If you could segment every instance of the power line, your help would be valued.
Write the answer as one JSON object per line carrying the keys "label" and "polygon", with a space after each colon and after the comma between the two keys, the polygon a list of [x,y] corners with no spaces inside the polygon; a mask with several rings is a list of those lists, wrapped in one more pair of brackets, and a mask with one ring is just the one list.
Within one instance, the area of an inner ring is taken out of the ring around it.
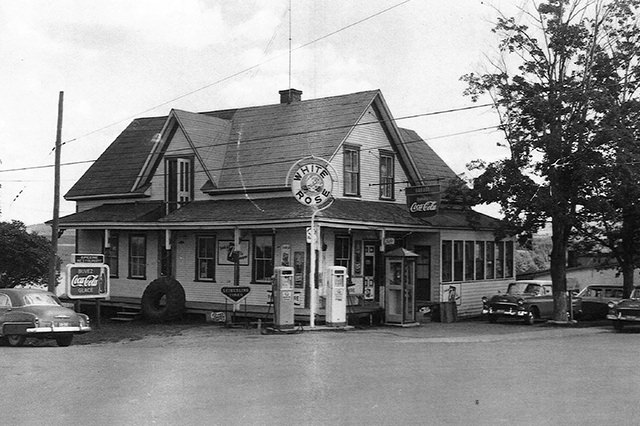
{"label": "power line", "polygon": [[[441,135],[429,138],[428,140],[438,139],[489,130],[499,129],[500,125],[486,127],[448,134]],[[279,164],[291,162],[299,158],[287,157],[282,157],[276,157],[274,161],[248,164],[241,166],[244,168]],[[12,169],[0,170],[0,173],[5,172],[26,171],[28,170],[50,168],[54,165],[42,165],[40,166],[36,166]],[[214,169],[208,169],[205,171],[217,172],[236,169],[240,166],[234,165],[235,166],[222,167]],[[89,160],[66,163],[62,163],[61,166],[67,166],[88,163],[93,163],[97,161],[97,159],[93,160]],[[403,145],[408,145],[414,143],[427,143],[423,138],[404,141]],[[167,151],[165,153],[169,153],[174,154],[186,150],[191,150],[191,148],[187,148],[183,149]],[[381,149],[386,147],[386,145],[384,146],[368,148],[367,150]],[[250,140],[253,142],[260,140],[270,139],[273,137]],[[373,124],[376,122],[374,121],[365,124]],[[225,144],[229,144],[229,142],[225,142]],[[204,173],[205,169],[201,172]],[[278,136],[282,137],[283,135]]]}
{"label": "power line", "polygon": [[[124,121],[131,120],[156,109],[204,90],[262,66],[289,53],[287,52],[275,56],[259,63],[239,71],[213,82],[151,107],[145,110],[119,120],[94,130],[72,139],[62,142],[62,145],[73,142],[121,123]],[[290,51],[296,51],[307,47],[350,28],[360,24],[371,19],[410,2],[412,0],[405,0],[359,20],[304,44],[294,48]]]}

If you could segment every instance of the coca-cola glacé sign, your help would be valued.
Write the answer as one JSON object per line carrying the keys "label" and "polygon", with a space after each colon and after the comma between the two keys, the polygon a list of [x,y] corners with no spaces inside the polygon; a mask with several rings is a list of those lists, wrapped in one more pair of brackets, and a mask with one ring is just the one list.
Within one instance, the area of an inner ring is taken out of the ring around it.
{"label": "coca-cola glac\u00e9 sign", "polygon": [[109,296],[109,266],[105,264],[93,264],[75,263],[67,265],[66,294],[70,299],[93,298],[105,298]]}

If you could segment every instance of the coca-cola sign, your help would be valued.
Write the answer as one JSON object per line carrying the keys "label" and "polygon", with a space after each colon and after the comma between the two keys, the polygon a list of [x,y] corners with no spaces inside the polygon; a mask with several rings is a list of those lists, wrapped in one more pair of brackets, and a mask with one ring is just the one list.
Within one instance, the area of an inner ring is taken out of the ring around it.
{"label": "coca-cola sign", "polygon": [[109,291],[109,269],[108,265],[95,265],[71,264],[67,266],[67,284],[66,288],[67,296],[72,299],[85,298],[104,298],[108,297]]}
{"label": "coca-cola sign", "polygon": [[407,205],[412,216],[420,217],[431,216],[437,214],[440,202],[440,185],[428,185],[426,186],[415,186],[406,188]]}

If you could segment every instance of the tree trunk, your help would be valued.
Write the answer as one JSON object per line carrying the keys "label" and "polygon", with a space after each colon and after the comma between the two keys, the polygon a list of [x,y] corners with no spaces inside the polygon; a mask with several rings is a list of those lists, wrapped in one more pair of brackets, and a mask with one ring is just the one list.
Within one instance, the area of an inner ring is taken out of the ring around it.
{"label": "tree trunk", "polygon": [[568,309],[566,293],[567,292],[566,279],[566,264],[569,226],[565,215],[555,215],[552,219],[552,239],[553,245],[550,258],[550,269],[553,287],[554,310],[553,315],[554,320],[563,322],[569,320],[567,315]]}
{"label": "tree trunk", "polygon": [[623,209],[622,238],[622,251],[619,262],[623,263],[619,266],[622,271],[623,277],[623,293],[625,298],[628,298],[633,290],[634,284],[635,256],[636,254],[635,237],[635,232],[638,227],[636,220],[635,208],[626,205]]}

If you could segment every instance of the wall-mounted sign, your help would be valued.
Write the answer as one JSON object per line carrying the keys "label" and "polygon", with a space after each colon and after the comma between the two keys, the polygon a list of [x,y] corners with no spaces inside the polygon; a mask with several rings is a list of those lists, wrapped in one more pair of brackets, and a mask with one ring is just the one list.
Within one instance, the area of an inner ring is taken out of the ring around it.
{"label": "wall-mounted sign", "polygon": [[412,216],[421,217],[433,216],[433,215],[437,214],[440,202],[440,185],[428,185],[426,186],[419,186],[407,187],[405,191],[409,211]]}
{"label": "wall-mounted sign", "polygon": [[333,180],[330,172],[320,159],[316,161],[308,160],[310,161],[301,165],[295,170],[291,184],[292,193],[296,200],[304,205],[311,206],[320,206],[330,199],[333,188]]}

